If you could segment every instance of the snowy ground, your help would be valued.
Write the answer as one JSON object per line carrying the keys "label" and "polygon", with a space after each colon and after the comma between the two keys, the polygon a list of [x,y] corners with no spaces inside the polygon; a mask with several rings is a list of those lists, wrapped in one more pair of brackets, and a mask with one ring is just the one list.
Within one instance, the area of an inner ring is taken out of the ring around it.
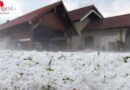
{"label": "snowy ground", "polygon": [[28,52],[20,51],[22,52],[14,51],[0,51],[0,90],[130,90],[130,57],[126,57],[126,56],[130,56],[130,53],[113,53],[93,52],[88,53],[86,52],[38,52],[32,51]]}

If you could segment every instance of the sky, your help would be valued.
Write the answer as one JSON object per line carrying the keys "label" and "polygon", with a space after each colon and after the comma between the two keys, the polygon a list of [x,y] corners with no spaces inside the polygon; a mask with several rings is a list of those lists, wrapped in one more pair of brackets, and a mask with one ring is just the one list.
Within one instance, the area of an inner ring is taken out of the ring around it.
{"label": "sky", "polygon": [[[108,17],[124,14],[126,14],[130,13],[130,0],[61,0],[65,3],[64,4],[68,11],[69,11],[83,7],[90,5],[95,5],[97,8],[101,13],[104,17]],[[5,7],[12,7],[16,9],[16,10],[8,12],[10,13],[8,14],[0,14],[0,24],[2,24],[6,22],[7,20],[11,20],[23,15],[27,13],[42,7],[46,6],[55,2],[60,1],[58,0],[2,0],[4,3]]]}

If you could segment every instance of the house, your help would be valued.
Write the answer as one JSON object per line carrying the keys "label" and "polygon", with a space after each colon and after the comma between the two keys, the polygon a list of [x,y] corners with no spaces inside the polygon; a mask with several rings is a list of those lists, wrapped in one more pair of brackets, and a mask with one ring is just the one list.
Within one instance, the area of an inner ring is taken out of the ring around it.
{"label": "house", "polygon": [[93,49],[113,50],[126,49],[130,49],[130,14],[112,17],[106,18],[105,19],[102,15],[96,8],[94,5],[89,6],[78,9],[68,12],[65,7],[62,1],[60,1],[55,3],[39,9],[29,13],[23,16],[19,17],[0,26],[0,38],[1,36],[0,43],[0,47],[5,48],[23,50],[30,50],[34,49],[41,50],[79,50],[88,48]]}
{"label": "house", "polygon": [[[61,49],[63,50],[69,48],[70,40],[69,40],[72,36],[77,34],[70,19],[69,20],[68,14],[62,2],[61,1],[56,3],[55,3],[39,9],[25,15],[17,18],[4,24],[0,26],[0,35],[2,44],[1,47],[6,48],[12,49],[29,50],[36,49],[40,50],[44,49],[49,50]],[[3,44],[4,42],[4,46]]]}

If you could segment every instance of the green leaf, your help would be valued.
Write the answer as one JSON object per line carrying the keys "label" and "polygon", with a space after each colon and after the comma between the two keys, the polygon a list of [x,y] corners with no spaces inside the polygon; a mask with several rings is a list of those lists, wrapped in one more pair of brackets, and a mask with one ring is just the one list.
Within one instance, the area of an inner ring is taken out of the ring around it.
{"label": "green leaf", "polygon": [[22,72],[18,74],[20,74],[22,77],[23,73]]}
{"label": "green leaf", "polygon": [[130,56],[126,56],[125,58],[124,56],[124,62],[127,63],[129,58],[130,58]]}
{"label": "green leaf", "polygon": [[67,80],[73,82],[71,81],[75,81],[69,78],[66,78],[62,80],[65,80],[63,81]]}
{"label": "green leaf", "polygon": [[100,52],[97,53],[99,57],[100,53]]}
{"label": "green leaf", "polygon": [[32,58],[24,58],[25,61],[28,60],[32,61]]}
{"label": "green leaf", "polygon": [[46,70],[50,71],[54,71],[54,68],[53,70],[50,66],[49,68],[46,68]]}
{"label": "green leaf", "polygon": [[40,63],[38,62],[36,62],[36,65]]}
{"label": "green leaf", "polygon": [[82,64],[83,68],[86,64]]}
{"label": "green leaf", "polygon": [[32,58],[28,58],[28,60],[32,60]]}
{"label": "green leaf", "polygon": [[27,60],[27,58],[24,58],[24,60]]}

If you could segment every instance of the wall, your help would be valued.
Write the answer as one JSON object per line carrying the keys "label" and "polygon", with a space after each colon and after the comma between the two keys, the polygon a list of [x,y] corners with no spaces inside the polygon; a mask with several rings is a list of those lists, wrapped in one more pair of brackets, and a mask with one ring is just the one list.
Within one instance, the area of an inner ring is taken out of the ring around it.
{"label": "wall", "polygon": [[126,33],[126,37],[125,42],[126,50],[128,50],[129,52],[130,48],[130,28]]}
{"label": "wall", "polygon": [[[93,44],[94,49],[104,49],[108,50],[113,48],[116,49],[116,45],[117,43],[115,42],[119,41],[123,40],[121,41],[125,42],[126,31],[129,29],[125,28],[123,29],[112,29],[104,30],[100,31],[102,30],[98,31],[95,31],[83,33],[83,39],[85,40],[85,38],[89,36],[92,36],[94,39],[94,46]],[[85,41],[83,42],[83,47],[86,48],[85,43]],[[114,46],[115,44],[115,47],[112,47],[112,44]]]}
{"label": "wall", "polygon": [[80,22],[81,21],[75,22],[73,24],[74,26],[79,34],[80,35],[74,36],[72,38],[72,49],[75,50],[83,48],[82,47],[82,41],[83,43],[82,37],[82,33],[81,33],[83,29],[84,27],[85,29],[85,26],[92,20],[90,18],[86,18],[84,21]]}
{"label": "wall", "polygon": [[74,26],[79,33],[83,30],[82,29],[86,28],[84,27],[92,20],[90,18],[86,18],[86,19],[80,22],[80,21],[72,23],[74,24]]}
{"label": "wall", "polygon": [[81,48],[81,35],[77,35],[79,36],[73,36],[72,39],[72,50],[76,50]]}

